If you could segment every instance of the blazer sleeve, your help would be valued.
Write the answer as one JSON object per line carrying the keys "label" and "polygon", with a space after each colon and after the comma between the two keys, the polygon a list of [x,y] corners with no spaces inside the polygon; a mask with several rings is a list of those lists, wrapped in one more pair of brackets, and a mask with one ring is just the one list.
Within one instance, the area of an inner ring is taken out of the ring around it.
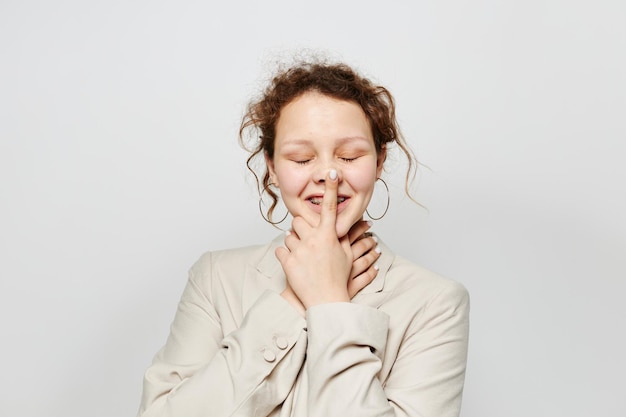
{"label": "blazer sleeve", "polygon": [[227,335],[223,335],[219,315],[213,305],[211,290],[212,261],[205,259],[201,268],[196,265],[191,271],[165,346],[159,351],[145,375],[143,394],[138,416],[142,417],[247,416],[266,416],[286,398],[304,361],[307,339],[304,319],[278,294],[267,291],[255,302],[244,317],[239,328]]}
{"label": "blazer sleeve", "polygon": [[467,354],[469,323],[469,300],[467,292],[461,284],[450,282],[419,313],[414,314],[403,338],[393,368],[384,382],[378,379],[389,328],[389,317],[383,312],[368,306],[348,303],[339,303],[316,306],[307,310],[308,337],[307,360],[307,369],[309,377],[309,398],[315,399],[308,404],[309,417],[357,415],[361,417],[374,416],[433,417],[459,417]]}

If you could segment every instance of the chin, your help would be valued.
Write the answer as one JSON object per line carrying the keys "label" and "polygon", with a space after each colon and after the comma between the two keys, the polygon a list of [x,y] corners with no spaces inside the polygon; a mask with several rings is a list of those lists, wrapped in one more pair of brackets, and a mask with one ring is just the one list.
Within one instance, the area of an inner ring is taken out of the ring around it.
{"label": "chin", "polygon": [[336,225],[336,232],[338,237],[340,238],[346,235],[352,227],[355,224],[361,219],[359,218],[356,219],[352,221],[346,221],[343,219],[339,219],[339,220]]}

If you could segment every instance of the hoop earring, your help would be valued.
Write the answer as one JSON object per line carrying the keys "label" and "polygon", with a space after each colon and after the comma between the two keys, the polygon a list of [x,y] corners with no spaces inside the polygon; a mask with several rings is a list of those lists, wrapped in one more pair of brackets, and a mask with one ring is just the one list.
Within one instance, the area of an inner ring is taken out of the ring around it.
{"label": "hoop earring", "polygon": [[270,224],[274,226],[275,226],[283,222],[287,217],[289,213],[288,209],[287,211],[282,219],[276,222],[274,222],[268,218],[265,214],[262,208],[262,193],[265,192],[265,188],[264,188],[260,195],[259,200],[259,210],[263,219]]}
{"label": "hoop earring", "polygon": [[390,196],[389,189],[385,181],[381,178],[377,178],[377,182],[379,179],[383,184],[386,190],[387,197],[387,201],[385,209],[383,213],[378,217],[374,217],[369,213],[367,209],[366,210],[367,215],[373,220],[379,220],[383,218],[387,212],[389,208],[390,202]]}

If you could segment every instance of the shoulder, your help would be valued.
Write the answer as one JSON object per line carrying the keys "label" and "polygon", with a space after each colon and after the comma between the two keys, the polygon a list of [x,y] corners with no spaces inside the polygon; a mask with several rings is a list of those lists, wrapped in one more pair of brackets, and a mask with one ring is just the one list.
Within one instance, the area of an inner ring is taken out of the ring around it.
{"label": "shoulder", "polygon": [[392,293],[391,299],[402,304],[409,303],[421,310],[435,305],[440,307],[465,310],[469,309],[469,294],[465,286],[459,282],[441,275],[400,256],[396,255],[387,272],[385,279],[385,289]]}
{"label": "shoulder", "polygon": [[212,251],[208,251],[201,255],[199,259],[194,263],[190,270],[190,275],[198,278],[204,277],[225,271],[232,272],[242,271],[249,266],[258,264],[267,254],[271,249],[272,243],[256,245]]}
{"label": "shoulder", "polygon": [[443,291],[463,294],[468,292],[461,283],[432,271],[396,254],[388,272],[388,279],[392,281],[399,281],[395,284],[403,288],[408,287],[418,288],[422,291],[427,292],[439,292]]}

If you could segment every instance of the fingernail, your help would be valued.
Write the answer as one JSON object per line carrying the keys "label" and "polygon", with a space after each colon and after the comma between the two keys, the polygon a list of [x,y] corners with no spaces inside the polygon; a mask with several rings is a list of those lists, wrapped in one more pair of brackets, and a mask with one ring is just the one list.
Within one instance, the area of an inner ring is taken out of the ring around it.
{"label": "fingernail", "polygon": [[286,237],[287,236],[291,235],[291,231],[290,230],[286,230],[285,233]]}
{"label": "fingernail", "polygon": [[378,243],[379,239],[377,238],[378,237],[373,235],[371,236],[373,240],[377,243]]}
{"label": "fingernail", "polygon": [[374,269],[378,271],[379,269],[379,268],[378,264],[375,264],[374,267]]}
{"label": "fingernail", "polygon": [[331,180],[333,180],[337,179],[337,171],[335,169],[331,169],[329,173],[329,176]]}
{"label": "fingernail", "polygon": [[381,253],[381,250],[379,246],[376,246],[375,248],[375,252],[379,254]]}
{"label": "fingernail", "polygon": [[366,220],[366,224],[367,222],[368,227],[372,227],[373,226],[373,222],[370,220]]}

